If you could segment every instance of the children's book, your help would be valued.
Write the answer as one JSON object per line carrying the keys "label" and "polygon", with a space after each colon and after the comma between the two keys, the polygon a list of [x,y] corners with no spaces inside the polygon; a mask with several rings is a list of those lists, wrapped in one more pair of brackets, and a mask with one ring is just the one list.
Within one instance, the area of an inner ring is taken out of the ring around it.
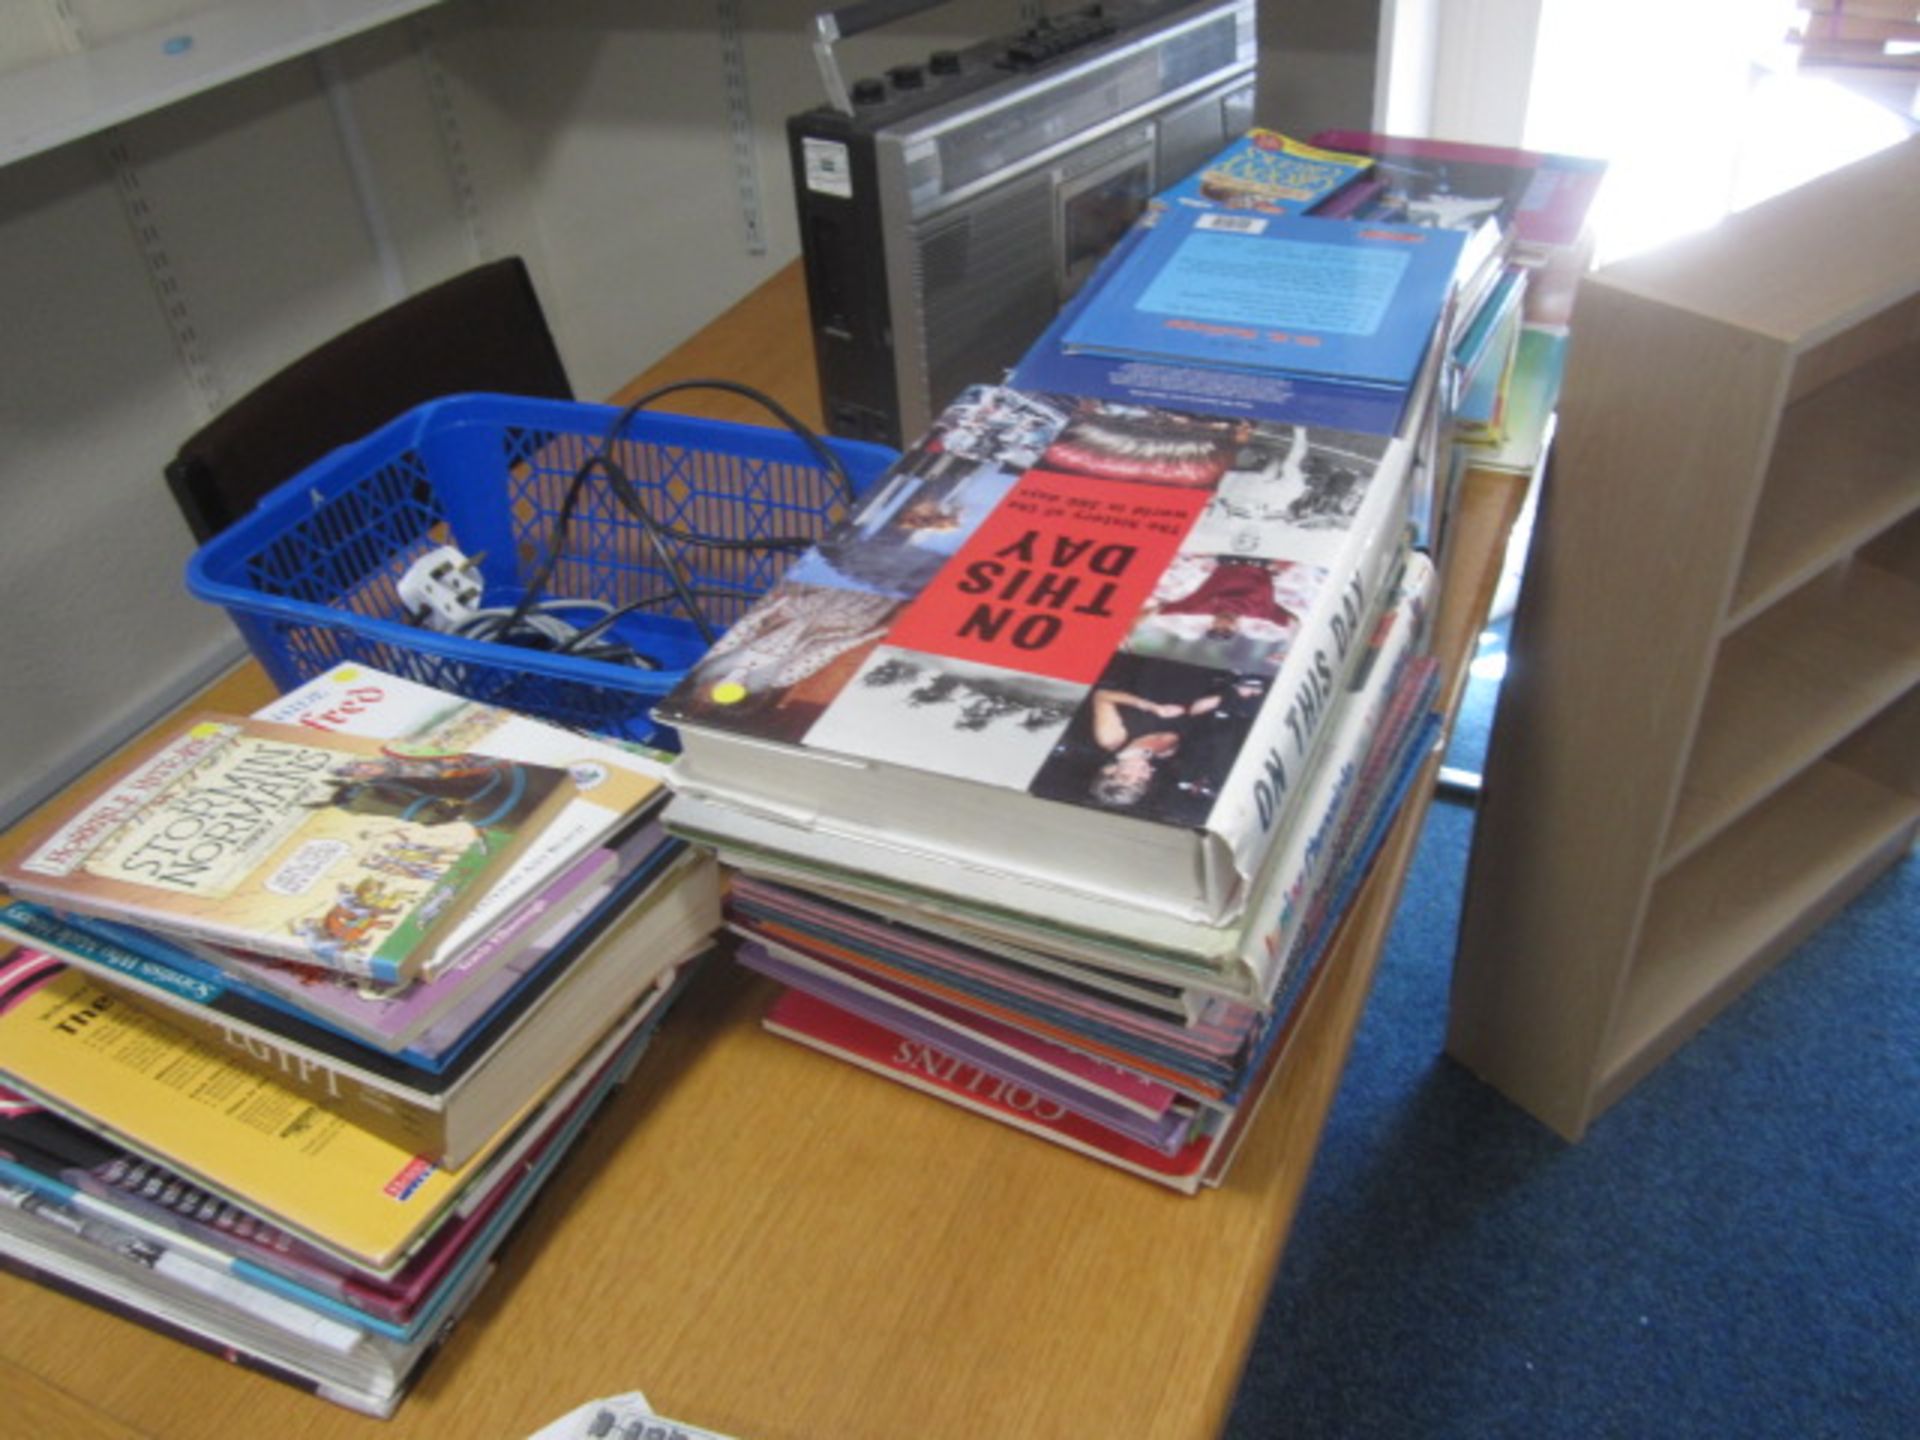
{"label": "children's book", "polygon": [[1370,157],[1314,146],[1271,129],[1255,128],[1234,140],[1217,155],[1155,197],[1159,204],[1248,211],[1264,214],[1305,213],[1364,175],[1373,163]]}
{"label": "children's book", "polygon": [[576,793],[529,848],[443,940],[424,968],[431,974],[448,966],[467,948],[494,934],[522,903],[549,885],[583,854],[640,823],[665,801],[665,763],[509,709],[483,704],[355,662],[338,665],[257,710],[257,718],[325,733],[348,734],[430,751],[468,752],[492,758],[563,769],[573,778]]}
{"label": "children's book", "polygon": [[1158,359],[1241,371],[1270,372],[1406,393],[1414,384],[1447,308],[1465,240],[1462,232],[1288,215],[1264,215],[1173,209],[1161,216],[1100,283],[1099,290],[1062,334],[1066,351]]}
{"label": "children's book", "polygon": [[1299,768],[1323,727],[1338,677],[1405,544],[1408,455],[1397,440],[977,387],[963,395],[861,504],[728,631],[655,711],[681,733],[676,790],[784,824],[795,837],[865,840],[986,877],[1027,877],[1050,889],[1216,922],[1237,914],[1259,861],[1284,823]]}
{"label": "children's book", "polygon": [[235,946],[395,985],[416,978],[445,936],[543,834],[574,798],[575,784],[564,769],[447,748],[402,745],[206,712],[161,731],[77,806],[42,825],[0,876],[13,894],[52,906],[145,925],[198,941]]}

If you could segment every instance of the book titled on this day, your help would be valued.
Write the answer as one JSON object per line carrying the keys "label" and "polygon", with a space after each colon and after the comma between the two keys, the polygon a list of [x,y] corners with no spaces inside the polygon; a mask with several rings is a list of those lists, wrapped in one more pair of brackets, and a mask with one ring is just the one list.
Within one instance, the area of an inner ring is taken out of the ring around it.
{"label": "book titled on this day", "polygon": [[352,736],[207,712],[168,726],[126,760],[78,806],[46,821],[0,875],[11,893],[58,908],[144,925],[196,941],[240,947],[389,984],[412,980],[425,956],[567,805],[576,787],[565,769],[475,754],[415,749]]}
{"label": "book titled on this day", "polygon": [[960,867],[987,894],[1001,875],[1216,924],[1238,912],[1326,716],[1344,657],[1357,641],[1406,536],[1407,449],[1400,439],[1194,415],[982,385],[965,391],[863,501],[703,656],[655,712],[680,730],[675,791],[776,823],[793,836],[836,836]]}

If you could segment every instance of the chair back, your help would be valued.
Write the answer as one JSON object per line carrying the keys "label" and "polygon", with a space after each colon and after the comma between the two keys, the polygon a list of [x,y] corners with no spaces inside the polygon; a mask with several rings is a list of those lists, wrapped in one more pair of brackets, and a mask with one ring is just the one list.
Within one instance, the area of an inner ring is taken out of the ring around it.
{"label": "chair back", "polygon": [[258,385],[185,441],[165,468],[166,481],[196,540],[204,542],[250,510],[259,498],[331,451],[365,435],[417,405],[449,394],[478,391],[572,400],[572,387],[523,259],[511,256],[475,267],[394,304],[321,345]]}

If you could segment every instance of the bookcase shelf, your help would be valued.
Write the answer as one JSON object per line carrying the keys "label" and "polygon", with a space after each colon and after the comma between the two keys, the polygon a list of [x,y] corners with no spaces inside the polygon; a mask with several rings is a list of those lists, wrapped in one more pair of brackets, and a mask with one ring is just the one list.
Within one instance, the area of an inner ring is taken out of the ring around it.
{"label": "bookcase shelf", "polygon": [[1853,379],[1798,402],[1785,413],[1727,624],[1735,628],[1872,536],[1913,513],[1920,491],[1920,404],[1920,344],[1897,349]]}
{"label": "bookcase shelf", "polygon": [[1852,559],[1763,612],[1722,644],[1662,861],[1661,872],[1669,871],[1754,803],[1762,799],[1920,681],[1920,586],[1859,559]]}
{"label": "bookcase shelf", "polygon": [[1748,210],[1716,228],[1585,277],[1575,310],[1555,450],[1543,489],[1487,761],[1460,929],[1447,1042],[1449,1052],[1570,1139],[1909,848],[1920,822],[1920,257],[1920,137]]}

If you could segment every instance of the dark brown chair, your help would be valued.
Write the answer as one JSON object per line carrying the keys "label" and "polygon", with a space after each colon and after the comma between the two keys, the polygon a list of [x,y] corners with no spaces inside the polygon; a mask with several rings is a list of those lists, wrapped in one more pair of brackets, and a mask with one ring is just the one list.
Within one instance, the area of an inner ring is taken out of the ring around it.
{"label": "dark brown chair", "polygon": [[475,267],[397,303],[336,336],[258,385],[188,439],[164,469],[167,482],[197,541],[205,541],[251,510],[261,496],[339,446],[360,438],[417,405],[453,393],[490,392],[572,400],[573,390],[523,259],[513,256]]}

